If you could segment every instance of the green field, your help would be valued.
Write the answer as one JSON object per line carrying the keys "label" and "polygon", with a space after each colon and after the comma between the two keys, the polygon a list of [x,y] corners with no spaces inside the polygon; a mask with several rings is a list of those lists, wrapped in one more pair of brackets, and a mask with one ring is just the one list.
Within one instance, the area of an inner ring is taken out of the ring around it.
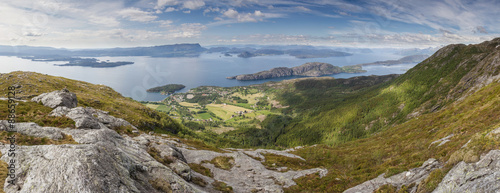
{"label": "green field", "polygon": [[248,111],[248,109],[236,106],[231,105],[217,104],[208,104],[206,107],[208,110],[212,112],[219,117],[220,117],[225,120],[226,120],[230,119],[232,115],[235,115],[235,112],[240,111]]}

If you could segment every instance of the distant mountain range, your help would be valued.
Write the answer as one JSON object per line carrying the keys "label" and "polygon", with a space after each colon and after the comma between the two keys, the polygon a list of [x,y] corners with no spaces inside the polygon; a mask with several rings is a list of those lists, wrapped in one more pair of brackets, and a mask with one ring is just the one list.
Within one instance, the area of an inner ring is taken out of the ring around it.
{"label": "distant mountain range", "polygon": [[417,63],[421,62],[430,56],[428,55],[410,55],[412,56],[407,56],[397,60],[393,60],[379,61],[371,63],[369,63],[357,64],[360,66],[379,65],[384,65],[388,66],[392,65],[410,63]]}
{"label": "distant mountain range", "polygon": [[80,49],[76,50],[62,49],[47,47],[18,46],[0,46],[0,55],[15,56],[57,57],[89,57],[112,56],[140,56],[163,57],[196,57],[208,49],[199,46],[201,44],[176,44],[172,45],[166,45],[146,47],[117,48],[99,49]]}

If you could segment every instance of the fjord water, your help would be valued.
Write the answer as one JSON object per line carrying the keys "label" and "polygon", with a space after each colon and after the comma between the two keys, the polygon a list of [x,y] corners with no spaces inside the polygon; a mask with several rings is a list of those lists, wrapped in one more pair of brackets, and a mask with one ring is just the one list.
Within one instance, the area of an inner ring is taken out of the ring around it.
{"label": "fjord water", "polygon": [[[5,73],[16,71],[29,71],[89,82],[95,84],[103,84],[111,87],[125,96],[140,101],[159,101],[167,97],[156,93],[145,93],[146,89],[167,84],[182,84],[187,86],[180,93],[199,86],[243,86],[271,81],[277,81],[298,77],[291,77],[252,81],[245,81],[229,80],[225,77],[243,74],[249,74],[277,67],[291,67],[298,66],[307,62],[324,62],[338,66],[353,65],[378,61],[399,59],[403,56],[387,53],[371,53],[353,54],[352,56],[323,58],[301,59],[286,55],[276,56],[264,56],[248,58],[229,57],[218,53],[214,54],[206,54],[193,58],[164,58],[142,57],[100,57],[99,60],[122,61],[131,61],[135,64],[110,68],[94,68],[75,66],[54,66],[65,62],[36,62],[15,57],[0,56],[0,72]],[[366,73],[332,75],[336,78],[347,78],[355,76],[401,74],[416,64],[402,64],[390,66],[365,66]]]}

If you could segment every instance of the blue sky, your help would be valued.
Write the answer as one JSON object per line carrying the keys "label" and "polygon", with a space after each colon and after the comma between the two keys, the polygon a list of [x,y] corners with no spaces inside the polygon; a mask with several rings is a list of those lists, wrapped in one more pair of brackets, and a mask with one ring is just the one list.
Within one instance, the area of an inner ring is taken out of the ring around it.
{"label": "blue sky", "polygon": [[285,45],[289,44],[358,47],[422,47],[437,46],[455,43],[476,43],[498,37],[500,33],[500,0],[490,0],[467,1],[461,0],[420,0],[416,1],[396,0],[374,0],[368,1],[352,0],[193,0],[28,0],[0,1],[0,45],[21,45],[48,46],[72,48],[122,47],[185,43],[199,43],[203,46],[224,44],[262,44]]}

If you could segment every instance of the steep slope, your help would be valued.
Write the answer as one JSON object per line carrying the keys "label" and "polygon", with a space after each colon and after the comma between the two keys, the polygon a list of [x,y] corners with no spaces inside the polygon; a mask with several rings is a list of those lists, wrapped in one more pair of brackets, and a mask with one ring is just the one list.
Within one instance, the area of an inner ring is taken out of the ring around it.
{"label": "steep slope", "polygon": [[[444,48],[403,75],[378,87],[337,100],[332,100],[331,107],[324,103],[328,98],[311,101],[306,105],[296,99],[290,102],[291,96],[284,97],[284,102],[301,107],[295,112],[305,118],[289,125],[285,134],[281,136],[282,143],[299,144],[306,142],[333,144],[333,146],[319,145],[298,150],[294,153],[305,158],[308,164],[325,166],[330,172],[326,177],[316,180],[315,174],[298,180],[299,186],[290,187],[287,192],[341,192],[365,181],[374,179],[381,174],[386,178],[411,169],[420,167],[425,161],[433,158],[438,160],[442,167],[438,169],[429,170],[426,177],[422,181],[373,186],[380,191],[395,192],[399,190],[411,192],[431,192],[439,185],[438,193],[453,190],[466,190],[474,192],[497,190],[492,186],[486,187],[466,179],[472,179],[483,184],[495,184],[494,165],[484,165],[484,163],[498,163],[497,154],[493,153],[486,155],[490,150],[500,149],[497,130],[500,126],[500,48],[500,38],[475,45],[451,45]],[[306,89],[301,90],[297,82],[294,88],[298,96],[307,98]],[[463,169],[479,175],[475,177],[457,175]],[[320,140],[309,139],[307,135],[315,131]],[[405,172],[402,176],[410,177],[412,173]],[[365,139],[356,139],[365,135]],[[368,193],[374,190],[365,189]]]}
{"label": "steep slope", "polygon": [[[458,100],[462,100],[482,87],[499,78],[500,52],[500,38],[475,45],[454,45],[446,46],[424,61],[394,80],[358,93],[352,94],[314,95],[309,93],[317,93],[323,90],[327,92],[336,86],[326,86],[333,84],[320,81],[297,81],[289,89],[279,92],[280,100],[283,105],[289,105],[297,118],[285,128],[286,132],[278,138],[277,144],[291,146],[320,143],[335,144],[369,135],[371,133],[386,129],[420,115],[437,111]],[[324,86],[324,89],[317,89]]]}

